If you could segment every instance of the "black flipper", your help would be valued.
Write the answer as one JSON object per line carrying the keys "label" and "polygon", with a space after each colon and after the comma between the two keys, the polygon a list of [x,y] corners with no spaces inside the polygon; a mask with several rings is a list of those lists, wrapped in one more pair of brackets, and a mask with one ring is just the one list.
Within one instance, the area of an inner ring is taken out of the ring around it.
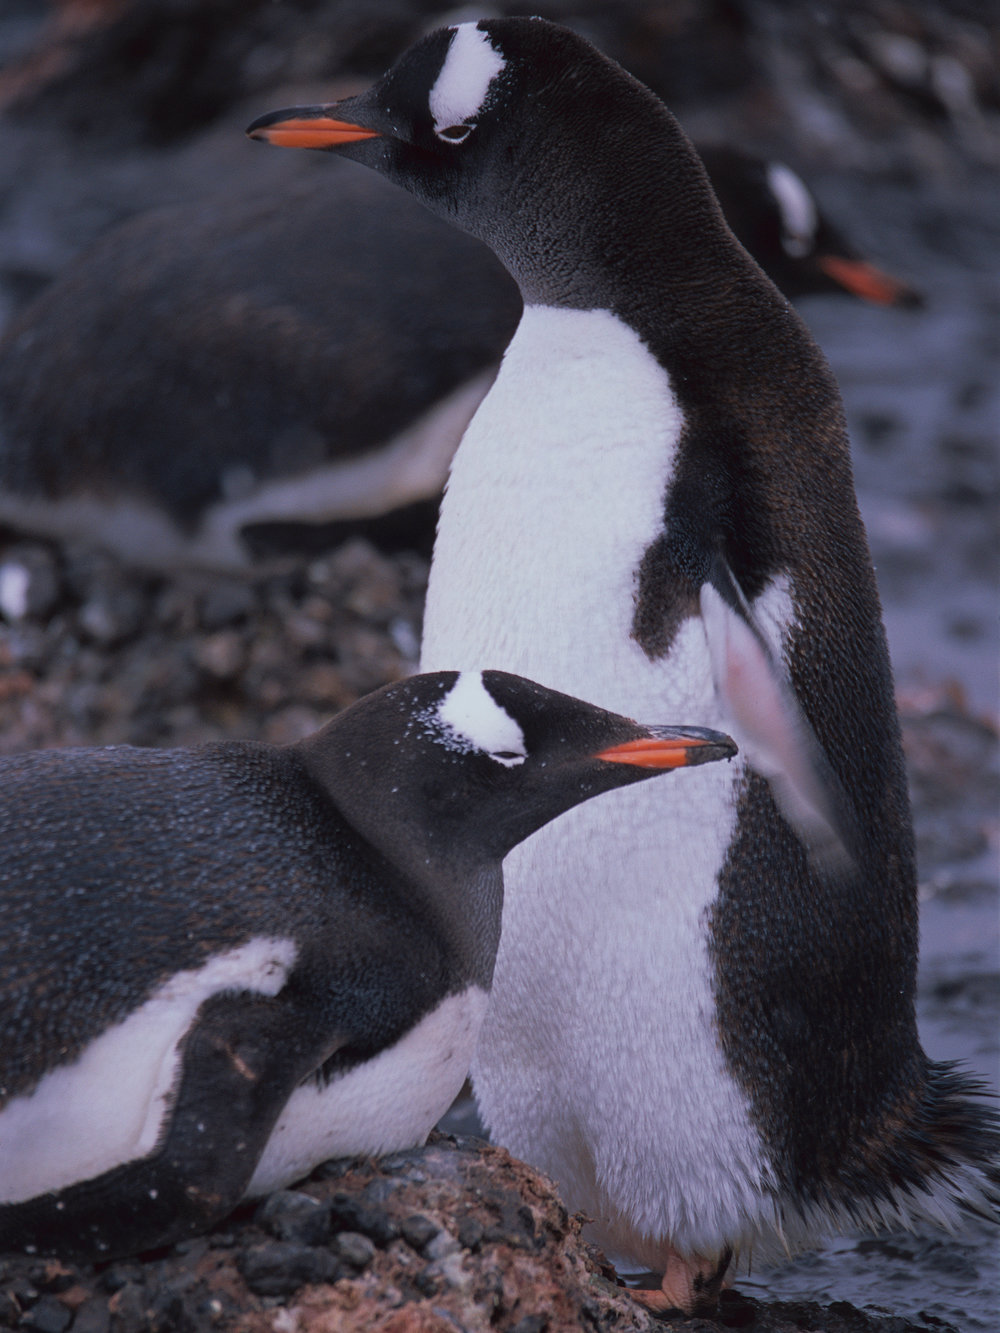
{"label": "black flipper", "polygon": [[158,1146],[150,1155],[123,1164],[94,1178],[24,1202],[0,1206],[0,1249],[23,1249],[89,1261],[105,1260],[163,1246],[200,1233],[227,1215],[243,1196],[276,1121],[293,1090],[343,1043],[322,1032],[284,996],[270,998],[228,993],[208,1000],[182,1045],[182,1070],[172,1111]]}

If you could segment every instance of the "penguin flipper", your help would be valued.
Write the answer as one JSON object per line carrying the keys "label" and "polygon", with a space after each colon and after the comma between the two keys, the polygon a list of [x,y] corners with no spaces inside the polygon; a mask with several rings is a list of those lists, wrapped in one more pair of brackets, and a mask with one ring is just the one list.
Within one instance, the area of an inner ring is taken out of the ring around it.
{"label": "penguin flipper", "polygon": [[803,843],[816,867],[827,872],[844,872],[853,864],[843,820],[843,799],[828,760],[760,626],[752,608],[726,562],[719,556],[713,563],[711,578],[699,588],[700,610],[708,644],[714,686],[728,726],[751,767],[767,779],[781,813]]}
{"label": "penguin flipper", "polygon": [[94,1178],[21,1202],[0,1206],[0,1250],[21,1249],[89,1261],[103,1261],[157,1248],[199,1234],[226,1216],[241,1199],[277,1119],[295,1087],[346,1041],[310,1031],[315,1026],[280,998],[227,994],[216,995],[203,1006],[199,1020],[182,1041],[182,1067],[173,1106],[156,1149],[145,1157],[123,1163]]}

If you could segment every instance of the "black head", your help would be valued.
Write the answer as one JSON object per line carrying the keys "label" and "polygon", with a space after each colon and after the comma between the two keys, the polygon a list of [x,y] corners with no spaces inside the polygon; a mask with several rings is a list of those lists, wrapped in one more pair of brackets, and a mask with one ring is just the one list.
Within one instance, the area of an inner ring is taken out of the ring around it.
{"label": "black head", "polygon": [[728,224],[738,238],[785,295],[793,298],[808,294],[845,293],[876,304],[912,307],[923,304],[919,292],[866,260],[826,215],[814,195],[798,174],[782,162],[764,159],[727,145],[699,146],[699,152]]}
{"label": "black head", "polygon": [[659,772],[733,756],[736,748],[728,736],[698,728],[648,728],[512,674],[489,671],[429,673],[386,687],[362,699],[298,747],[308,767],[349,821],[395,863],[450,865],[465,872],[470,865],[500,861],[512,847],[557,815],[600,793],[655,776]]}
{"label": "black head", "polygon": [[710,233],[727,235],[700,161],[667,109],[648,89],[572,31],[541,19],[482,20],[435,31],[416,44],[367,92],[332,105],[287,109],[262,116],[247,129],[250,136],[280,145],[333,150],[376,169],[491,246],[512,273],[528,302],[591,307],[609,269],[642,266],[644,238],[655,251],[667,230],[676,246],[711,250]]}

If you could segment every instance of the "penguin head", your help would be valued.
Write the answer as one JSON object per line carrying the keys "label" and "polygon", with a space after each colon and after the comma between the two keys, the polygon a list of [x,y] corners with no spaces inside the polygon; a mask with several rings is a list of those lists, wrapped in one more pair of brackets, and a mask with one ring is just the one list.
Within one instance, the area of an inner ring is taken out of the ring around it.
{"label": "penguin head", "polygon": [[406,51],[389,71],[366,92],[334,104],[278,110],[260,117],[246,130],[250,137],[280,145],[334,151],[375,169],[410,191],[436,212],[485,241],[510,270],[528,302],[586,307],[594,302],[588,275],[605,270],[617,247],[630,264],[637,260],[626,222],[639,235],[662,236],[661,214],[703,241],[706,226],[724,227],[701,164],[673,117],[654,94],[578,34],[543,19],[507,18],[465,23],[432,32]]}
{"label": "penguin head", "polygon": [[595,795],[675,769],[733,756],[736,747],[726,735],[700,728],[648,727],[513,675],[499,671],[431,672],[385,687],[359,701],[298,747],[310,771],[352,825],[383,850],[392,847],[391,860],[403,851],[415,864],[446,861],[464,870],[473,863],[498,862],[517,844],[549,820]]}
{"label": "penguin head", "polygon": [[871,303],[914,308],[924,303],[916,289],[865,260],[824,212],[808,185],[786,164],[722,144],[699,146],[699,153],[726,218],[736,236],[785,295],[792,298],[810,294],[848,294]]}

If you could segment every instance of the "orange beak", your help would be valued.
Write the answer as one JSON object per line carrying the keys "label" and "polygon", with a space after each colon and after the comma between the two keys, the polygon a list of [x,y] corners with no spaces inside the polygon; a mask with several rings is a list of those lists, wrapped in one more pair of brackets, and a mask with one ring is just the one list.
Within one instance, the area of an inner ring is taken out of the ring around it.
{"label": "orange beak", "polygon": [[327,107],[299,108],[268,113],[254,121],[247,131],[248,137],[280,146],[301,148],[324,149],[380,136],[378,132],[344,121],[336,119],[327,114]]}
{"label": "orange beak", "polygon": [[650,728],[653,734],[628,741],[598,753],[596,757],[608,762],[628,764],[645,768],[670,769],[696,765],[734,756],[737,751],[736,743],[722,733],[696,728]]}
{"label": "orange beak", "polygon": [[917,294],[908,286],[884,273],[869,263],[833,255],[818,257],[818,265],[828,276],[852,293],[873,303],[887,305],[911,305],[917,302]]}

